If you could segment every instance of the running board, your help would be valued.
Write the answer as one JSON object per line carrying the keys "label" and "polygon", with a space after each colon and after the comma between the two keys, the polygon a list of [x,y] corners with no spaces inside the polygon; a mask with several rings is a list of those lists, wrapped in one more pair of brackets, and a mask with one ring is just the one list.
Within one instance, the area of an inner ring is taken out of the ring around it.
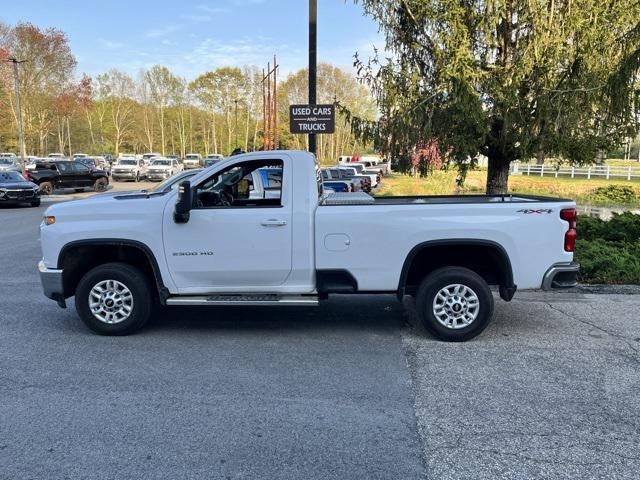
{"label": "running board", "polygon": [[273,294],[214,294],[216,295],[198,296],[176,296],[167,298],[166,305],[201,306],[214,306],[229,305],[252,306],[314,306],[318,305],[318,297],[313,295],[303,296],[292,296]]}

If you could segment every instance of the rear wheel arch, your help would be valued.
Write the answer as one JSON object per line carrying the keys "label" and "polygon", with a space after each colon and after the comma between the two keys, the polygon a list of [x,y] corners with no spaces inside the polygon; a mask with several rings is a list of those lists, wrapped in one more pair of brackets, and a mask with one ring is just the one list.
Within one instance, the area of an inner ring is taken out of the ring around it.
{"label": "rear wheel arch", "polygon": [[413,247],[407,255],[402,268],[397,293],[399,298],[408,293],[415,293],[419,284],[425,276],[442,267],[463,267],[478,273],[489,285],[498,285],[500,289],[500,297],[507,301],[511,299],[517,288],[513,281],[513,272],[511,262],[508,254],[502,245],[491,240],[469,239],[450,239],[423,242]]}
{"label": "rear wheel arch", "polygon": [[168,295],[168,290],[163,282],[158,263],[151,249],[145,244],[136,240],[113,239],[90,239],[71,242],[62,248],[58,257],[58,268],[63,270],[63,284],[65,297],[69,297],[75,294],[77,286],[81,279],[87,272],[100,265],[115,262],[127,263],[137,268],[149,277],[150,284],[155,285],[161,304]]}

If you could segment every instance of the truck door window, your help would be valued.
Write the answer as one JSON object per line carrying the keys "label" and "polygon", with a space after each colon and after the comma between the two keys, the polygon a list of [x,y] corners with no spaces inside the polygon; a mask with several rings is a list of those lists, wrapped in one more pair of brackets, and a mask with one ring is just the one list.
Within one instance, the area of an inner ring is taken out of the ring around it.
{"label": "truck door window", "polygon": [[270,207],[281,206],[283,162],[278,160],[251,160],[230,166],[214,174],[195,187],[194,202],[194,208]]}

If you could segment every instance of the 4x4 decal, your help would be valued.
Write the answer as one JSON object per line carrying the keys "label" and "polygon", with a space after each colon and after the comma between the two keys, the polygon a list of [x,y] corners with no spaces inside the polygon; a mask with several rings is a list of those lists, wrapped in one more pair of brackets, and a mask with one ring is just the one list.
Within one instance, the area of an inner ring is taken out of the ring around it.
{"label": "4x4 decal", "polygon": [[549,214],[553,212],[553,210],[551,209],[519,209],[521,210],[517,210],[517,212],[527,214],[541,214],[545,213]]}

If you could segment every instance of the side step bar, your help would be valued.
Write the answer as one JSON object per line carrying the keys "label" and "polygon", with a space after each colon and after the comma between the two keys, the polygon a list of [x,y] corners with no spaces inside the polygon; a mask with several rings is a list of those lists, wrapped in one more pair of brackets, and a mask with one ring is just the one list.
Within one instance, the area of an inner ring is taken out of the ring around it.
{"label": "side step bar", "polygon": [[318,297],[314,295],[298,296],[271,294],[214,294],[216,295],[198,296],[175,296],[167,298],[166,305],[201,306],[214,306],[229,305],[252,306],[317,306],[319,302]]}

